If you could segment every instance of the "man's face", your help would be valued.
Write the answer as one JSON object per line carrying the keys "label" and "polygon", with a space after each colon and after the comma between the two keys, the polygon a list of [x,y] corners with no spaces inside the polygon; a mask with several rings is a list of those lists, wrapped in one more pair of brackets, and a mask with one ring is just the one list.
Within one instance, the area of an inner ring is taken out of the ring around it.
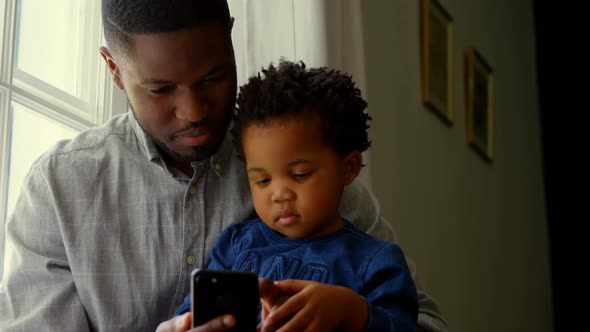
{"label": "man's face", "polygon": [[174,160],[186,162],[206,159],[216,152],[221,143],[229,125],[234,108],[236,95],[236,75],[234,55],[229,35],[221,23],[211,23],[187,29],[166,33],[131,35],[133,42],[132,54],[114,59],[115,66],[103,55],[112,72],[115,83],[125,91],[138,121],[142,127],[152,138],[154,142],[166,156]]}

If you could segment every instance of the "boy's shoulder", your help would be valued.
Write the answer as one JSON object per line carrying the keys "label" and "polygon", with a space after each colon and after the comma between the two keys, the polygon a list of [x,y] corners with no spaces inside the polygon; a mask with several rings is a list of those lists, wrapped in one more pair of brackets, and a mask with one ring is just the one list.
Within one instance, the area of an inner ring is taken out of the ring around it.
{"label": "boy's shoulder", "polygon": [[232,224],[224,229],[223,233],[226,235],[234,236],[246,233],[252,231],[258,231],[260,225],[264,223],[260,218],[253,219],[247,220]]}
{"label": "boy's shoulder", "polygon": [[379,240],[364,232],[359,229],[353,224],[345,219],[345,225],[343,231],[350,240],[354,245],[368,250],[372,249],[377,251],[381,251],[383,250],[388,251],[401,252],[401,248],[395,243],[387,241]]}
{"label": "boy's shoulder", "polygon": [[371,243],[378,243],[382,244],[391,243],[391,242],[384,241],[377,239],[372,236],[361,230],[351,222],[345,219],[344,223],[343,232],[344,232],[349,236],[357,238],[361,241],[365,241]]}

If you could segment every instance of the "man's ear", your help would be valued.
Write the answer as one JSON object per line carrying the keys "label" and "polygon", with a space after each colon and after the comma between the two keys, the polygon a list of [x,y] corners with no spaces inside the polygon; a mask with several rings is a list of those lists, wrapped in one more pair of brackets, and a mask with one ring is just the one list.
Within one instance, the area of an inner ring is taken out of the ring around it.
{"label": "man's ear", "polygon": [[121,80],[120,72],[117,64],[114,60],[112,56],[106,47],[102,46],[99,49],[100,54],[104,60],[110,72],[111,72],[114,84],[120,89],[123,90],[124,88],[122,83]]}
{"label": "man's ear", "polygon": [[361,152],[357,151],[353,151],[346,155],[344,159],[344,179],[345,185],[350,184],[359,174],[362,168],[362,156]]}

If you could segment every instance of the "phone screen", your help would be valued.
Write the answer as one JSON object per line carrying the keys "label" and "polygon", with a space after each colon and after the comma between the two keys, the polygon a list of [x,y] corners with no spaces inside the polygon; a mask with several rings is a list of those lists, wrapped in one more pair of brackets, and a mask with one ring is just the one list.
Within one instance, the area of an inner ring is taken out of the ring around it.
{"label": "phone screen", "polygon": [[248,272],[224,271],[219,271],[202,269],[198,269],[192,272],[191,293],[191,309],[193,320],[193,327],[201,325],[216,317],[226,314],[232,314],[236,319],[236,325],[231,331],[242,331],[247,332],[256,331],[259,300],[258,289],[258,278],[256,274]]}

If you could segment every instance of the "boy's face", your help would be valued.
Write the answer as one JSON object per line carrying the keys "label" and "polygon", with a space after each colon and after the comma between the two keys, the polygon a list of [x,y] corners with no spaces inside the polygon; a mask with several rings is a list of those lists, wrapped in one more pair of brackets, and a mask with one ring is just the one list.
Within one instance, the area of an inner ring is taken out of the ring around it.
{"label": "boy's face", "polygon": [[249,181],[256,211],[263,221],[271,228],[288,238],[303,238],[321,236],[338,230],[342,225],[342,219],[337,211],[344,186],[352,182],[360,170],[362,159],[360,152],[353,152],[344,157],[337,154],[333,148],[323,143],[320,130],[320,123],[318,117],[301,115],[295,118],[272,120],[263,124],[255,124],[245,128],[242,134],[243,148],[246,160]]}

